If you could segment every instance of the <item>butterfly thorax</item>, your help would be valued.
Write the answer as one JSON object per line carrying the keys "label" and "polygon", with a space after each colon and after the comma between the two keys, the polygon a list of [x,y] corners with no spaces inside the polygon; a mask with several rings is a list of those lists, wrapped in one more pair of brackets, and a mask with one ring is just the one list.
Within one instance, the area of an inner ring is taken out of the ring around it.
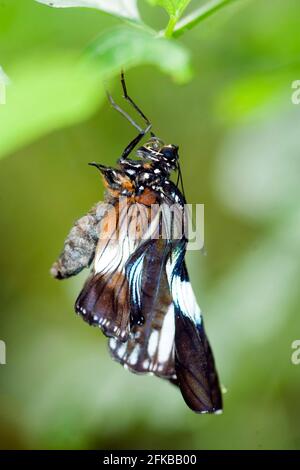
{"label": "butterfly thorax", "polygon": [[108,198],[128,197],[132,203],[136,202],[148,205],[166,202],[170,204],[179,204],[183,206],[185,202],[183,196],[177,187],[167,176],[165,172],[158,172],[156,167],[145,164],[135,167],[134,174],[131,167],[128,175],[128,168],[124,169],[116,169],[107,167],[102,171],[107,192]]}

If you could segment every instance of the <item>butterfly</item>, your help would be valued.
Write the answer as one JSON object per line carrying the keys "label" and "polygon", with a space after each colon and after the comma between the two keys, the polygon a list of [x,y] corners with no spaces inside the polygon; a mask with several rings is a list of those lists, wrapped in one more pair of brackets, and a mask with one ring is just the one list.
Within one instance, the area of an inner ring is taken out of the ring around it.
{"label": "butterfly", "polygon": [[[185,261],[186,248],[188,243],[186,204],[179,161],[178,146],[165,143],[152,132],[152,124],[128,94],[123,72],[121,78],[124,97],[147,124],[143,129],[108,95],[111,105],[119,112],[138,130],[138,134],[125,148],[115,167],[110,167],[94,162],[90,164],[98,169],[102,175],[105,188],[105,200],[95,205],[88,214],[78,220],[65,240],[63,251],[52,267],[51,272],[56,279],[64,279],[77,274],[86,267],[91,267],[91,272],[75,303],[75,311],[89,324],[100,328],[109,339],[109,349],[112,357],[126,368],[135,373],[156,375],[178,386],[187,405],[194,411],[200,413],[220,413],[222,409],[222,397],[213,355],[204,327],[202,315],[191,286]],[[136,150],[136,158],[128,157],[146,135],[149,139]],[[170,179],[171,172],[177,172],[177,184]]]}

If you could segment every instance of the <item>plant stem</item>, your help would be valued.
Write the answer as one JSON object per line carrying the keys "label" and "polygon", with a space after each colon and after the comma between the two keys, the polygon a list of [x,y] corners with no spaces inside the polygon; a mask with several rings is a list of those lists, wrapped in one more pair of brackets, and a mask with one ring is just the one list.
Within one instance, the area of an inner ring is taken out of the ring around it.
{"label": "plant stem", "polygon": [[171,16],[168,23],[164,33],[164,36],[167,38],[171,38],[173,35],[174,29],[178,19],[176,16]]}
{"label": "plant stem", "polygon": [[184,33],[187,30],[192,28],[200,22],[220,9],[229,4],[237,0],[210,0],[209,2],[203,5],[181,20],[174,26],[171,32],[171,36],[167,37],[177,37]]}

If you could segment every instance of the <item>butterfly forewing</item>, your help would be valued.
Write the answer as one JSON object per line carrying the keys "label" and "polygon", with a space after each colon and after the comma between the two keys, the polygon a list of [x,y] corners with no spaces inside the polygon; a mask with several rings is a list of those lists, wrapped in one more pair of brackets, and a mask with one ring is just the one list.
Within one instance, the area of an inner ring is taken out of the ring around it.
{"label": "butterfly forewing", "polygon": [[[120,198],[112,201],[99,227],[99,240],[97,245],[91,274],[80,294],[75,305],[76,311],[90,324],[100,327],[105,335],[125,341],[129,333],[129,323],[131,311],[129,306],[134,304],[130,299],[130,290],[132,290],[125,272],[126,264],[130,258],[143,243],[143,239],[150,237],[157,224],[151,224],[152,219],[158,219],[157,212],[143,204],[133,203],[126,198]],[[145,232],[149,233],[145,238]]]}

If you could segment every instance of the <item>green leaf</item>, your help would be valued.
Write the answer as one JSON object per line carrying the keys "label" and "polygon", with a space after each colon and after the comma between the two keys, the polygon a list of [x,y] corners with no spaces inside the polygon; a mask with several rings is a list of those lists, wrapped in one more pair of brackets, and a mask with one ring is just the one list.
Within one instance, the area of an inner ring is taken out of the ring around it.
{"label": "green leaf", "polygon": [[139,13],[137,7],[137,0],[35,0],[40,3],[45,4],[52,7],[62,8],[69,7],[84,7],[95,8],[117,16],[122,17],[133,20],[140,20]]}
{"label": "green leaf", "polygon": [[164,33],[165,37],[172,37],[173,32],[176,24],[185,9],[191,0],[148,0],[150,4],[160,6],[164,8],[167,12],[169,14],[170,18],[169,22]]}
{"label": "green leaf", "polygon": [[160,6],[164,8],[168,13],[170,17],[175,17],[178,19],[191,0],[149,0],[149,4]]}
{"label": "green leaf", "polygon": [[143,64],[149,64],[154,65],[164,72],[169,74],[178,82],[187,82],[191,77],[191,70],[189,52],[179,43],[170,41],[164,38],[159,39],[152,34],[140,29],[123,27],[119,27],[104,33],[89,47],[88,52],[89,58],[95,61],[99,66],[104,76],[113,73],[117,74],[121,69]]}
{"label": "green leaf", "polygon": [[0,106],[0,127],[1,131],[0,148],[0,158],[11,153],[52,131],[81,121],[89,117],[100,105],[104,94],[101,85],[103,78],[107,79],[119,73],[122,67],[130,67],[143,64],[152,64],[156,66],[179,82],[186,82],[191,76],[191,71],[188,52],[179,44],[165,39],[158,39],[154,36],[140,29],[120,27],[102,34],[90,47],[83,63],[79,64],[72,54],[55,54],[43,57],[38,56],[30,57],[10,67],[9,72],[11,83],[6,92],[6,104]]}
{"label": "green leaf", "polygon": [[14,66],[10,66],[9,73],[11,82],[6,91],[6,105],[0,105],[0,127],[1,131],[0,148],[0,158],[10,153],[56,129],[79,122],[95,111],[104,95],[99,82],[99,76],[92,63],[85,67],[78,66],[73,56],[65,53],[45,57],[35,56],[19,62]]}

